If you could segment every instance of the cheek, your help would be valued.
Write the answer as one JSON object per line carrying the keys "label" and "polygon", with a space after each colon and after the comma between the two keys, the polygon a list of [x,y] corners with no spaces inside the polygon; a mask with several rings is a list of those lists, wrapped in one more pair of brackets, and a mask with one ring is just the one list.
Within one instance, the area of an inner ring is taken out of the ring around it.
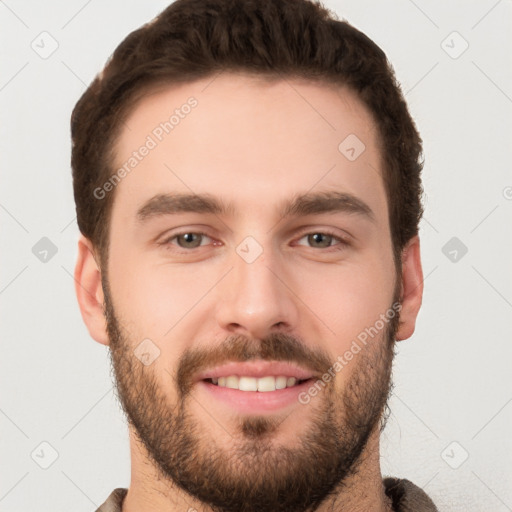
{"label": "cheek", "polygon": [[302,277],[302,287],[306,303],[318,316],[325,326],[323,330],[330,340],[330,350],[335,354],[343,353],[360,333],[374,324],[389,308],[393,285],[393,279],[389,279],[389,274],[377,265],[346,265],[348,266],[326,269],[321,273],[316,273],[313,279],[309,279],[307,275]]}
{"label": "cheek", "polygon": [[[202,287],[199,277],[189,268],[167,265],[156,265],[148,260],[147,256],[134,250],[127,250],[125,255],[121,256],[119,248],[116,255],[113,250],[111,261],[117,261],[116,265],[109,268],[109,276],[116,307],[128,318],[132,319],[142,328],[150,329],[156,335],[162,337],[193,305]],[[118,247],[123,246],[119,242]]]}
{"label": "cheek", "polygon": [[173,268],[168,265],[152,265],[131,253],[126,259],[118,259],[119,264],[111,270],[110,284],[117,316],[127,329],[130,343],[134,349],[144,340],[150,339],[158,348],[159,354],[152,367],[160,379],[170,379],[172,374],[177,365],[179,356],[197,339],[200,322],[196,321],[204,304],[205,295],[216,281],[212,271],[199,273],[190,268]]}

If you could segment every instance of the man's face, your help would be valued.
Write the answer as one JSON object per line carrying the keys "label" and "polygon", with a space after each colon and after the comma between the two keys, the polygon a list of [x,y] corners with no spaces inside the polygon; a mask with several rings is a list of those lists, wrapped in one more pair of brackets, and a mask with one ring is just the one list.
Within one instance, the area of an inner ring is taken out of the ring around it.
{"label": "man's face", "polygon": [[[108,277],[103,276],[112,357],[120,396],[133,428],[160,474],[218,511],[302,511],[318,503],[357,468],[358,460],[371,433],[376,431],[389,390],[393,340],[399,315],[389,313],[398,296],[399,287],[393,261],[388,212],[375,124],[364,107],[350,91],[291,80],[268,84],[240,75],[222,74],[218,77],[166,89],[146,97],[134,108],[116,145],[116,169],[137,158],[116,188],[111,220]],[[203,195],[229,208],[210,211],[202,201],[184,201],[195,212],[176,207],[172,194]],[[286,210],[300,195],[324,197],[323,207],[303,201]],[[332,193],[345,194],[344,201],[324,200]],[[177,108],[172,125],[163,127]]]}

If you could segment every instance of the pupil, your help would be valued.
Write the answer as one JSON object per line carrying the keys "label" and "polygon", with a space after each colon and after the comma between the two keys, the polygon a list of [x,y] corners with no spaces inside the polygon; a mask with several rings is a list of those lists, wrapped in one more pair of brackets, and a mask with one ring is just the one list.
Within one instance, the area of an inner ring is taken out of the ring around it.
{"label": "pupil", "polygon": [[[312,235],[311,235],[315,243],[320,243],[323,247],[326,246],[325,243],[326,239],[327,241],[329,240],[329,236],[325,236],[321,233],[317,233]],[[324,239],[324,243],[322,245],[322,238]]]}
{"label": "pupil", "polygon": [[[193,233],[187,233],[183,235],[182,236],[184,240],[185,244],[190,244],[195,245],[193,244],[194,242],[194,236],[197,236]],[[195,244],[196,246],[197,244],[197,243]]]}

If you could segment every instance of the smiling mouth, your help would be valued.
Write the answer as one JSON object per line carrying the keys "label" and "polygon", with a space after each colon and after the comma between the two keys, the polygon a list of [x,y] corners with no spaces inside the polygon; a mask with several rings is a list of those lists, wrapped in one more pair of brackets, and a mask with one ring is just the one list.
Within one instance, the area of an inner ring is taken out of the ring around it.
{"label": "smiling mouth", "polygon": [[268,392],[297,386],[311,379],[298,379],[294,377],[278,376],[266,376],[258,378],[256,377],[231,375],[231,376],[204,379],[204,382],[212,384],[216,386],[244,391],[251,391]]}

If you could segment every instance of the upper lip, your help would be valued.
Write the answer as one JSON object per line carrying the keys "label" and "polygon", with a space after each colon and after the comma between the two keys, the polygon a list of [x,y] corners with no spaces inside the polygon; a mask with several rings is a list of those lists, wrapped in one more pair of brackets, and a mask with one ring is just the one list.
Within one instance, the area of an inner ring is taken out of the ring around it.
{"label": "upper lip", "polygon": [[312,372],[291,363],[279,361],[250,361],[246,362],[230,362],[214,368],[209,369],[197,374],[196,379],[198,381],[211,378],[226,377],[234,375],[259,378],[267,376],[277,376],[294,377],[299,380],[306,380],[315,376]]}

